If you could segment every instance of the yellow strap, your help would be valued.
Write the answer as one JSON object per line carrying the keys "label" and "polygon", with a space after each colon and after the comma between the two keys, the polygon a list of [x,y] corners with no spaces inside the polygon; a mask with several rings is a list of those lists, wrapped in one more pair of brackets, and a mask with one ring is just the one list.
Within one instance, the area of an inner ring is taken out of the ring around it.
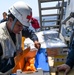
{"label": "yellow strap", "polygon": [[24,45],[25,37],[22,37],[22,41],[21,46],[22,50],[24,50]]}

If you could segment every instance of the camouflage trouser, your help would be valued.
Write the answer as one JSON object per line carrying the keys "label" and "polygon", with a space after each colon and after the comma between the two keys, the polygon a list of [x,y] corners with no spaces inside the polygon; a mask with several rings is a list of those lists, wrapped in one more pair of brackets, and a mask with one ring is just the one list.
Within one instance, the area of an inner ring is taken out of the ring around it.
{"label": "camouflage trouser", "polygon": [[0,75],[10,75],[12,73],[12,69],[10,69],[10,70],[4,73],[0,72]]}

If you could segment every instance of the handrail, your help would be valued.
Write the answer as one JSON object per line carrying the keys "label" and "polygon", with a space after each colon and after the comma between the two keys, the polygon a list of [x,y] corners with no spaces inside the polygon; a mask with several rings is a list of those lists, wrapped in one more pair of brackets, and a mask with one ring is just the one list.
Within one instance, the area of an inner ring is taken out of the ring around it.
{"label": "handrail", "polygon": [[62,22],[62,24],[66,24],[66,23],[69,19],[73,17],[74,19],[74,12],[71,12],[69,16]]}

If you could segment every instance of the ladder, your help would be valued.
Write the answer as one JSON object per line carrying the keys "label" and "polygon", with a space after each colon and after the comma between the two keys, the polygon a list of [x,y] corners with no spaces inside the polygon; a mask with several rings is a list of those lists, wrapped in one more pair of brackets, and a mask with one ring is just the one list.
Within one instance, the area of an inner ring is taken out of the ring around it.
{"label": "ladder", "polygon": [[[40,20],[41,32],[43,30],[47,30],[48,29],[49,30],[54,29],[52,30],[57,30],[60,34],[61,26],[61,22],[63,15],[63,14],[64,0],[38,0],[39,12],[39,16]],[[52,14],[49,12],[48,14],[47,12],[51,10],[54,10],[52,11],[57,10],[57,12],[55,12]],[[54,17],[55,15],[56,19],[53,18],[52,20],[48,19],[45,18],[49,17],[47,18]],[[53,3],[51,8],[50,4],[54,2],[58,3],[54,6],[54,5]],[[43,6],[42,8],[42,4],[47,4],[48,2],[49,6],[46,5],[45,7]],[[42,13],[44,12],[42,11],[46,11],[46,13]],[[55,25],[50,24],[52,23]]]}

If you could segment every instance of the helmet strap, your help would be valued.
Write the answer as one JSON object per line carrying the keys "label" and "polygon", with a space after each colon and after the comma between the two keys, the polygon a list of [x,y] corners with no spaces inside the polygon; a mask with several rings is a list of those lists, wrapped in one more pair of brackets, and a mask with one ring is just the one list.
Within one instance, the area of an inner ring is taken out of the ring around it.
{"label": "helmet strap", "polygon": [[15,24],[17,20],[16,17],[13,22],[11,28],[11,32],[14,28]]}

